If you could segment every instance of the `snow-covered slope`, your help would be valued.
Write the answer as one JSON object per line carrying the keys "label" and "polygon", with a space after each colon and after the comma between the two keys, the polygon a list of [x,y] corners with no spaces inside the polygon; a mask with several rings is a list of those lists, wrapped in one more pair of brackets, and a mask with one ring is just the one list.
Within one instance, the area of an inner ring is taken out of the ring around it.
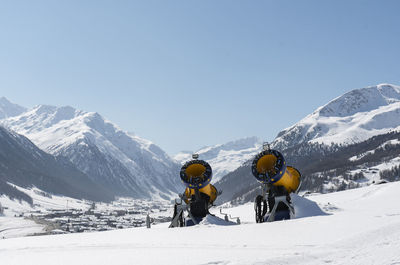
{"label": "snow-covered slope", "polygon": [[[206,161],[211,165],[213,172],[213,182],[216,182],[222,178],[226,174],[235,170],[245,162],[253,157],[256,153],[260,151],[260,147],[263,143],[256,137],[248,137],[250,138],[245,138],[223,144],[219,144],[214,146],[205,147],[195,152],[197,154],[199,154],[199,158]],[[191,159],[192,153],[193,152],[185,151],[178,154],[173,157],[182,164]]]}
{"label": "snow-covered slope", "polygon": [[341,144],[348,144],[360,142],[373,136],[386,133],[390,131],[400,129],[400,87],[389,84],[381,84],[376,86],[353,90],[333,100],[327,104],[319,108],[296,124],[280,132],[272,144],[274,148],[282,149],[293,146],[297,144],[309,141],[321,143],[328,145],[332,143]]}
{"label": "snow-covered slope", "polygon": [[18,116],[9,118],[2,121],[4,125],[31,139],[34,143],[47,152],[56,156],[63,155],[95,181],[120,195],[127,195],[136,197],[163,196],[176,192],[180,184],[177,177],[178,165],[164,152],[160,148],[149,141],[123,131],[97,113],[81,111],[68,106],[64,107],[59,107],[40,105]]}
{"label": "snow-covered slope", "polygon": [[1,258],[2,263],[9,265],[40,264],[44,265],[51,264],[67,265],[76,264],[114,264],[118,265],[139,264],[221,264],[284,264],[288,265],[297,264],[400,264],[400,214],[397,197],[400,192],[400,181],[391,184],[373,185],[368,187],[329,194],[307,197],[317,203],[330,215],[306,216],[292,220],[258,224],[254,223],[254,209],[251,203],[234,208],[228,208],[223,211],[241,218],[242,225],[223,226],[212,224],[206,224],[193,227],[168,229],[166,224],[155,226],[150,229],[138,228],[105,232],[20,238],[0,240]]}
{"label": "snow-covered slope", "polygon": [[16,104],[11,103],[7,98],[3,97],[1,97],[0,100],[0,119],[2,119],[19,115],[27,110],[23,107]]}
{"label": "snow-covered slope", "polygon": [[10,197],[31,202],[31,198],[26,194],[15,189],[10,183],[23,187],[30,187],[35,186],[43,190],[56,194],[62,194],[77,198],[82,198],[94,200],[98,200],[111,201],[115,196],[106,189],[89,179],[89,177],[79,170],[67,160],[62,158],[57,158],[43,151],[36,146],[27,138],[12,131],[9,131],[0,125],[0,194],[5,194]]}

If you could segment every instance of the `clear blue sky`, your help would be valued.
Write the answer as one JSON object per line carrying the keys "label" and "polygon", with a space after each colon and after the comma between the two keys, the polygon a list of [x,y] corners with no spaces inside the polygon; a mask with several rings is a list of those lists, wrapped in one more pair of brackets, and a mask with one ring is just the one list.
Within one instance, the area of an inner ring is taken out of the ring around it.
{"label": "clear blue sky", "polygon": [[0,96],[4,96],[16,103],[29,107],[40,104],[68,105],[88,111],[96,111],[126,130],[153,141],[172,155],[181,150],[194,150],[200,147],[225,142],[247,136],[258,136],[271,142],[279,131],[293,124],[326,102],[352,89],[383,83],[400,84],[400,1],[241,1],[208,0],[156,1],[84,1],[38,1],[0,0]]}

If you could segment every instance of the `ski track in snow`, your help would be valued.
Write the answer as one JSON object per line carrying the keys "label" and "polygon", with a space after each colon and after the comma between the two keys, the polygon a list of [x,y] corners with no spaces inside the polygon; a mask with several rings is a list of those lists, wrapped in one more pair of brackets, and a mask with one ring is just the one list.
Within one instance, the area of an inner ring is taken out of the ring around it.
{"label": "ski track in snow", "polygon": [[[205,264],[209,265],[264,264],[385,264],[393,265],[400,264],[400,212],[398,196],[400,189],[400,182],[396,182],[340,192],[307,197],[323,208],[328,205],[328,215],[319,215],[272,223],[254,224],[254,209],[251,203],[232,208],[224,208],[222,212],[241,217],[242,225],[222,226],[208,222],[202,225],[192,227],[168,229],[168,224],[156,225],[150,229],[138,228],[101,232],[18,238],[0,240],[0,254],[1,264],[11,265],[38,264],[45,265],[66,264],[122,264]],[[313,215],[316,211],[311,210],[306,214]],[[214,208],[214,213],[220,216],[218,211]],[[301,203],[302,198],[294,198]]]}

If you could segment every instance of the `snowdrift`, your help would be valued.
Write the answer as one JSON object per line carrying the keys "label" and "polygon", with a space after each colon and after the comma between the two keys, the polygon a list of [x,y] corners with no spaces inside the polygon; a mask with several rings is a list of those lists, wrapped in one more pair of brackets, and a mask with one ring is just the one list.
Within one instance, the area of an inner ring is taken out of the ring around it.
{"label": "snowdrift", "polygon": [[295,211],[295,218],[302,218],[316,216],[318,216],[329,215],[323,211],[316,202],[315,202],[304,197],[302,197],[296,194],[292,193],[291,197]]}

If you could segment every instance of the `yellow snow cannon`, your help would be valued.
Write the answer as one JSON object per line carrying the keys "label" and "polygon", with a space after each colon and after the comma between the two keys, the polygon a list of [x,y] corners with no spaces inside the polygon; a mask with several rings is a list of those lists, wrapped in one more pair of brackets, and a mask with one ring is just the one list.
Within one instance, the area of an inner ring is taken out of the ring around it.
{"label": "yellow snow cannon", "polygon": [[214,202],[217,196],[217,191],[215,187],[210,184],[212,177],[212,171],[211,167],[207,162],[202,160],[197,160],[198,156],[194,155],[194,159],[185,163],[182,167],[180,172],[180,176],[182,181],[186,186],[185,195],[185,202],[188,204],[192,197],[196,195],[196,189],[201,193],[206,194],[209,198],[208,202],[211,204]]}
{"label": "yellow snow cannon", "polygon": [[294,215],[294,209],[291,203],[290,193],[299,191],[301,183],[301,174],[295,167],[287,166],[283,156],[279,151],[270,149],[268,144],[264,144],[264,150],[255,156],[251,167],[252,173],[261,184],[262,188],[262,195],[258,195],[255,200],[256,222],[273,221],[278,220],[291,219]]}
{"label": "yellow snow cannon", "polygon": [[[170,227],[185,226],[193,225],[198,223],[209,213],[209,209],[218,196],[219,192],[210,182],[212,178],[212,170],[210,165],[206,161],[198,159],[199,155],[195,154],[192,157],[193,159],[185,163],[180,170],[180,177],[182,181],[186,186],[184,193],[180,195],[181,201],[175,201],[174,215]],[[185,219],[183,215],[187,210],[189,218]],[[185,205],[181,202],[184,201]]]}
{"label": "yellow snow cannon", "polygon": [[301,176],[300,172],[295,168],[290,166],[286,166],[286,163],[282,154],[276,150],[272,150],[268,149],[261,152],[254,158],[252,165],[252,172],[258,181],[264,184],[271,184],[275,186],[284,186],[288,193],[295,192],[298,188],[300,184],[300,180]]}

